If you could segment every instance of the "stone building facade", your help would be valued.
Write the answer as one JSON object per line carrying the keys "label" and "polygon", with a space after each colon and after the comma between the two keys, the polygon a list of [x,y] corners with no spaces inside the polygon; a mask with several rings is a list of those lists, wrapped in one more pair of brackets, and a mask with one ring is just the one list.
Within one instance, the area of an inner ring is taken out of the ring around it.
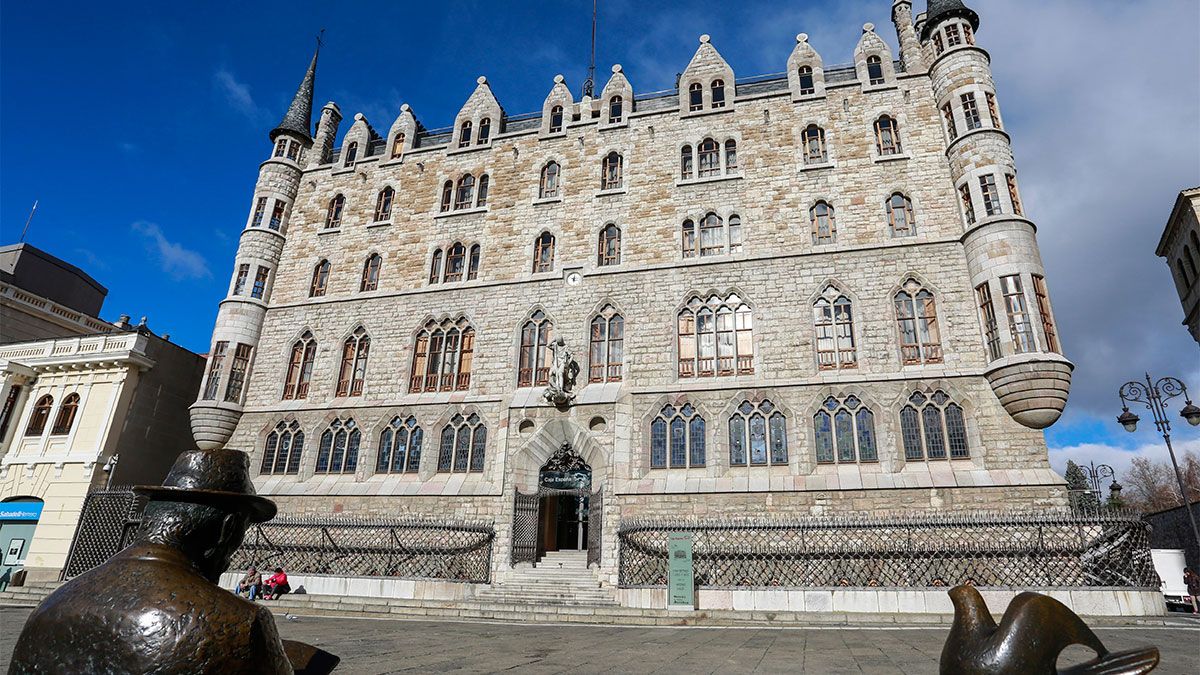
{"label": "stone building facade", "polygon": [[[915,21],[908,0],[890,8],[901,48],[897,56],[867,23],[848,66],[827,66],[801,33],[786,60],[787,77],[739,79],[707,35],[671,91],[640,95],[619,65],[598,96],[576,99],[558,76],[539,114],[507,115],[482,76],[449,129],[427,130],[407,104],[384,134],[358,114],[335,149],[342,111],[329,102],[310,133],[315,57],[261,167],[191,423],[200,447],[233,447],[250,452],[258,489],[289,514],[417,515],[495,523],[498,572],[510,564],[515,494],[537,491],[550,457],[564,447],[590,467],[590,488],[603,494],[603,512],[574,516],[602,529],[603,571],[615,569],[617,525],[633,517],[773,516],[1060,507],[1066,503],[1063,481],[1050,469],[1042,432],[1064,409],[1072,366],[1060,351],[1033,224],[1021,206],[1013,157],[985,50],[974,41],[979,17],[957,0],[935,0]],[[559,336],[579,364],[570,403],[555,405],[544,397]],[[539,549],[572,548],[562,541],[540,540]]]}
{"label": "stone building facade", "polygon": [[1156,250],[1156,255],[1165,259],[1172,274],[1184,313],[1184,323],[1193,339],[1200,343],[1200,186],[1180,191]]}

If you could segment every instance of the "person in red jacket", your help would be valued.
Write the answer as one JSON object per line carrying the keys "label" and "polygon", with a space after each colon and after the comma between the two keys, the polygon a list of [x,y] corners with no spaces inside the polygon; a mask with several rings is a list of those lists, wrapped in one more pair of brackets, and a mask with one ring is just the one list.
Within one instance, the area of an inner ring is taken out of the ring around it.
{"label": "person in red jacket", "polygon": [[273,600],[290,591],[290,587],[286,573],[281,568],[277,567],[271,577],[266,580],[265,584],[265,590],[263,596],[263,600]]}

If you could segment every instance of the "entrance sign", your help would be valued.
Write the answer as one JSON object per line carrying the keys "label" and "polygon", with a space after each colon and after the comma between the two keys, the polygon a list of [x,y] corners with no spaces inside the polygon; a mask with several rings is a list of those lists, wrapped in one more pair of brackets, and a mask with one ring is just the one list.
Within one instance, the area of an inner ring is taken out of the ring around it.
{"label": "entrance sign", "polygon": [[693,533],[670,532],[668,536],[668,550],[669,568],[667,609],[682,610],[695,610],[694,594]]}

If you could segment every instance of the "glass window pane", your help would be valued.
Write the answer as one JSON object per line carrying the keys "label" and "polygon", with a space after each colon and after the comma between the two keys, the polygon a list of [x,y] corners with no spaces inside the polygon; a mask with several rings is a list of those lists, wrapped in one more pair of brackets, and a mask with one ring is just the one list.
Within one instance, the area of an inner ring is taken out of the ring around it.
{"label": "glass window pane", "polygon": [[962,409],[957,405],[952,403],[945,408],[945,418],[951,458],[965,458],[969,456],[968,444],[964,418]]}
{"label": "glass window pane", "polygon": [[691,466],[704,466],[706,458],[705,422],[703,418],[697,416],[692,418],[689,427],[689,439],[690,461]]}
{"label": "glass window pane", "polygon": [[929,459],[942,459],[946,457],[946,450],[942,422],[942,412],[933,405],[929,405],[922,411],[923,425],[927,448],[927,455]]}
{"label": "glass window pane", "polygon": [[414,473],[418,471],[420,462],[423,438],[423,433],[422,428],[418,427],[413,429],[409,441],[408,458],[407,463],[405,468],[406,472]]}
{"label": "glass window pane", "polygon": [[759,414],[755,414],[750,418],[749,427],[750,463],[758,465],[767,463],[766,419]]}
{"label": "glass window pane", "polygon": [[920,432],[918,414],[914,408],[907,406],[900,411],[902,436],[906,460],[920,460],[924,458]]}
{"label": "glass window pane", "polygon": [[856,420],[858,444],[860,461],[876,461],[878,457],[873,424],[873,413],[864,407],[856,413]]}
{"label": "glass window pane", "polygon": [[787,464],[787,458],[786,420],[783,415],[779,413],[775,413],[770,419],[771,464],[776,465]]}
{"label": "glass window pane", "polygon": [[666,466],[667,444],[667,422],[661,417],[655,419],[651,425],[651,468],[663,468]]}
{"label": "glass window pane", "polygon": [[438,472],[450,472],[453,464],[453,452],[455,429],[453,426],[448,425],[443,429],[439,451]]}
{"label": "glass window pane", "polygon": [[730,451],[730,464],[736,466],[746,465],[745,432],[745,419],[739,415],[733,415],[730,419],[729,435]]}
{"label": "glass window pane", "polygon": [[333,433],[327,429],[322,435],[318,455],[315,472],[320,473],[328,472],[330,455],[333,440]]}
{"label": "glass window pane", "polygon": [[835,429],[839,462],[854,462],[856,458],[855,439],[853,431],[852,418],[851,414],[845,410],[839,410],[835,415]]}
{"label": "glass window pane", "polygon": [[475,428],[473,435],[471,454],[470,469],[473,472],[479,472],[483,470],[485,458],[486,434],[486,427],[482,425]]}
{"label": "glass window pane", "polygon": [[814,426],[816,442],[816,458],[818,462],[830,462],[834,461],[833,447],[833,440],[831,420],[827,412],[821,411],[814,416]]}
{"label": "glass window pane", "polygon": [[469,448],[471,429],[465,425],[457,430],[454,452],[454,463],[453,468],[454,472],[464,472],[468,469],[469,455]]}
{"label": "glass window pane", "polygon": [[391,447],[393,434],[391,429],[389,428],[381,432],[377,461],[376,471],[379,473],[387,473],[390,469],[390,465]]}
{"label": "glass window pane", "polygon": [[670,455],[670,465],[672,468],[681,467],[686,467],[686,425],[682,418],[676,417],[671,422]]}

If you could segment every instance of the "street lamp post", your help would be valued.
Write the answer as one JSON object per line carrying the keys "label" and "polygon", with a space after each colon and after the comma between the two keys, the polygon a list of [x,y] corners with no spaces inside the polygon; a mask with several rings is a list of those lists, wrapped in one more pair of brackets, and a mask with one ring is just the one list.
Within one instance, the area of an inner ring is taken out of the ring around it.
{"label": "street lamp post", "polygon": [[1129,410],[1128,405],[1131,401],[1145,404],[1151,411],[1156,427],[1164,439],[1174,470],[1183,506],[1188,515],[1195,543],[1200,547],[1200,532],[1188,498],[1182,475],[1170,440],[1170,425],[1166,415],[1166,400],[1182,395],[1186,401],[1179,414],[1192,426],[1200,425],[1200,408],[1193,404],[1187,394],[1186,386],[1178,379],[1171,377],[1164,377],[1153,383],[1147,372],[1144,383],[1133,381],[1127,382],[1119,390],[1123,411],[1116,420],[1128,431],[1134,433],[1140,418]]}
{"label": "street lamp post", "polygon": [[1089,465],[1080,467],[1086,479],[1091,487],[1091,491],[1095,496],[1099,502],[1102,502],[1101,485],[1101,481],[1105,478],[1113,478],[1110,490],[1118,494],[1122,488],[1115,480],[1115,470],[1110,466],[1106,464],[1097,465],[1093,462],[1089,462]]}

